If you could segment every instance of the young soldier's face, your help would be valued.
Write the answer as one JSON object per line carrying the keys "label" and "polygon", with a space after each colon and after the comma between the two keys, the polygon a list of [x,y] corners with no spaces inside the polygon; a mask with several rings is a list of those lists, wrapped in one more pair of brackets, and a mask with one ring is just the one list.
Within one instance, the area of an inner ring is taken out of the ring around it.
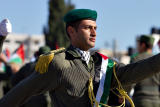
{"label": "young soldier's face", "polygon": [[138,42],[138,53],[142,53],[146,51],[146,47],[145,43],[142,43]]}
{"label": "young soldier's face", "polygon": [[76,47],[81,49],[85,51],[87,51],[89,49],[94,47],[95,46],[96,36],[96,31],[97,25],[96,27],[96,22],[92,20],[82,20],[79,25],[76,31],[76,28],[74,31],[74,36],[72,40],[72,42]]}

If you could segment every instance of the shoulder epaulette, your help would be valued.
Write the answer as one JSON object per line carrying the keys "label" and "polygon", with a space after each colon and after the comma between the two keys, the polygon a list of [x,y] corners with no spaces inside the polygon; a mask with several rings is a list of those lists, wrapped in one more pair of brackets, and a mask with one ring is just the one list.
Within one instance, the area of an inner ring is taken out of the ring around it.
{"label": "shoulder epaulette", "polygon": [[61,48],[59,49],[50,51],[49,53],[40,55],[36,64],[35,68],[36,72],[39,72],[41,74],[45,73],[46,71],[47,73],[48,67],[50,63],[53,59],[55,54],[61,53],[61,52],[65,51],[65,48]]}

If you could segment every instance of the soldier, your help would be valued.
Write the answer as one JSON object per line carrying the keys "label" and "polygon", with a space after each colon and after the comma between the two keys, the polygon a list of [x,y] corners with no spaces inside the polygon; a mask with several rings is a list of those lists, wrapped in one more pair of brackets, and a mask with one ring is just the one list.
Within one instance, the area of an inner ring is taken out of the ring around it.
{"label": "soldier", "polygon": [[160,65],[159,67],[160,59],[160,54],[157,55],[145,60],[132,64],[126,66],[122,66],[110,59],[106,56],[97,52],[92,55],[90,55],[89,49],[95,47],[96,35],[96,30],[97,26],[96,24],[97,12],[93,10],[87,9],[74,9],[69,12],[65,15],[64,20],[66,23],[66,30],[71,42],[71,46],[65,50],[66,49],[61,49],[53,51],[47,54],[41,55],[38,60],[35,71],[27,78],[14,87],[7,95],[0,100],[0,107],[16,107],[24,103],[28,99],[32,96],[49,91],[51,98],[54,107],[90,107],[95,105],[97,107],[100,105],[106,105],[109,94],[110,89],[117,88],[120,93],[127,98],[126,93],[123,91],[122,86],[126,86],[140,81],[155,74],[160,72]]}
{"label": "soldier", "polygon": [[[160,107],[160,101],[159,103],[160,99],[159,97],[160,93],[159,91],[160,79],[160,73],[157,74],[151,77],[146,79],[139,82],[135,85],[134,90],[133,99],[136,107]],[[137,62],[137,61],[145,59],[150,57],[154,55],[152,55],[152,50],[154,39],[154,38],[150,36],[143,35],[141,36],[140,37],[138,41],[138,53],[137,55],[133,57],[132,62]]]}
{"label": "soldier", "polygon": [[[9,33],[11,33],[12,29],[12,27],[10,21],[7,19],[5,19],[1,21],[0,24],[0,54],[2,50],[3,43]],[[11,73],[9,72],[5,72],[7,73],[0,73],[0,99],[3,95],[3,83],[2,85],[1,80],[5,80],[9,78],[11,75]],[[5,63],[6,63],[6,59],[4,55],[2,53],[0,56],[0,61],[4,62]]]}

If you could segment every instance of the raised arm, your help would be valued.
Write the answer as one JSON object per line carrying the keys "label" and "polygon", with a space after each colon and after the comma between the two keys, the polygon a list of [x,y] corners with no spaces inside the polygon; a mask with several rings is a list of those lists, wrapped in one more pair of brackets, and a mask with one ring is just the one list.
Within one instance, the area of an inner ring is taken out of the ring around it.
{"label": "raised arm", "polygon": [[7,35],[12,32],[12,26],[9,20],[7,19],[5,19],[1,21],[0,24],[0,53],[1,53],[4,40],[5,40]]}
{"label": "raised arm", "polygon": [[[158,54],[154,56],[144,60],[139,61],[135,63],[124,66],[117,66],[116,69],[116,73],[123,87],[124,86],[128,86],[134,83],[136,83],[148,77],[150,77],[155,74],[160,72],[160,54]],[[114,76],[113,77],[112,82],[112,86],[110,87],[114,88],[117,87],[117,82]]]}

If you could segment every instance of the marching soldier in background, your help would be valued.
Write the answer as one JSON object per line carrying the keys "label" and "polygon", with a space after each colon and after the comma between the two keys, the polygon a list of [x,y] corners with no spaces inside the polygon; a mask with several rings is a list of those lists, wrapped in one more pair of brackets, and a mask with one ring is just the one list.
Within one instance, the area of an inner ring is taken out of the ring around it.
{"label": "marching soldier in background", "polygon": [[[66,49],[61,49],[49,52],[48,54],[41,55],[38,60],[35,71],[29,77],[25,79],[17,85],[4,97],[0,101],[0,107],[18,107],[30,98],[31,96],[43,93],[49,90],[51,98],[54,107],[90,107],[95,105],[97,107],[100,105],[106,105],[108,98],[110,89],[115,89],[116,87],[124,99],[124,97],[128,98],[122,87],[136,83],[142,80],[155,74],[160,72],[160,54],[154,56],[148,59],[124,66],[117,64],[106,56],[97,52],[92,55],[91,56],[89,50],[95,46],[96,36],[96,32],[97,24],[96,26],[97,12],[89,9],[74,9],[69,12],[65,15],[64,20],[66,23],[66,30],[71,42],[71,46],[65,50]],[[134,107],[133,103],[131,107]]]}
{"label": "marching soldier in background", "polygon": [[[159,96],[160,94],[159,90],[160,82],[160,73],[158,73],[151,77],[139,82],[135,85],[134,90],[133,99],[136,107],[160,107],[160,100]],[[142,35],[142,37],[141,35],[138,41],[138,54],[132,58],[132,62],[137,62],[137,61],[145,59],[150,57],[153,56],[152,51],[153,44],[154,42],[154,38],[151,36]],[[151,66],[153,65],[148,65]],[[152,70],[151,71],[152,73]]]}

